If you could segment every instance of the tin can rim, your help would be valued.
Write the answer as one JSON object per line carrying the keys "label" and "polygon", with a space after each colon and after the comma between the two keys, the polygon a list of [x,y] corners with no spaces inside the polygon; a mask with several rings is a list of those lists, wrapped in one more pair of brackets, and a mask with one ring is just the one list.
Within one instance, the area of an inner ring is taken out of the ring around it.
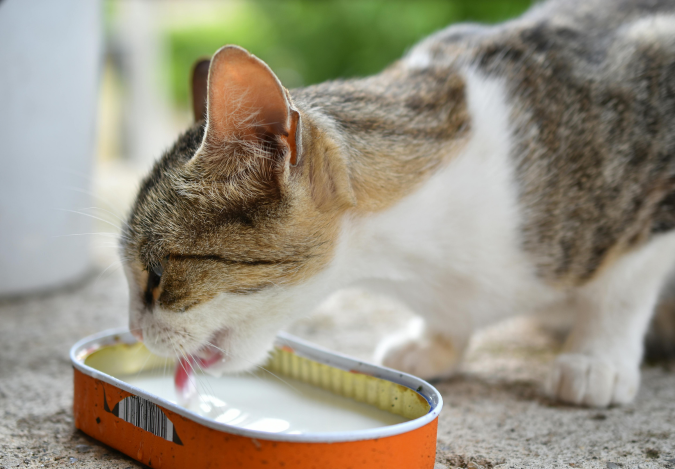
{"label": "tin can rim", "polygon": [[430,411],[423,416],[403,423],[363,430],[331,432],[311,432],[300,434],[282,434],[246,429],[215,421],[154,395],[86,365],[83,360],[96,349],[119,340],[132,344],[137,341],[126,328],[114,328],[83,338],[70,348],[70,359],[74,368],[86,375],[107,383],[148,400],[157,405],[214,430],[261,440],[296,442],[332,443],[376,439],[407,433],[431,423],[437,418],[443,406],[442,396],[438,390],[427,382],[415,376],[392,369],[376,365],[319,347],[285,332],[279,332],[274,345],[290,347],[297,355],[341,369],[365,374],[396,383],[414,390],[425,398],[430,405]]}

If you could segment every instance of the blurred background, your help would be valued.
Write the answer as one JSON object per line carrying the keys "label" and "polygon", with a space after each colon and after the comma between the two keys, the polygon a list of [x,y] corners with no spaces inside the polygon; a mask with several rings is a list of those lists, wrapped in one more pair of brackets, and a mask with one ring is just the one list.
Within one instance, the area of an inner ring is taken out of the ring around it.
{"label": "blurred background", "polygon": [[[268,63],[288,89],[331,79],[375,74],[425,36],[452,23],[467,21],[494,23],[520,14],[531,4],[530,0],[418,0],[414,2],[385,0],[248,0],[163,0],[85,0],[35,1],[0,0],[0,59],[11,65],[0,72],[0,94],[11,106],[0,103],[0,138],[16,141],[14,147],[0,146],[2,160],[16,163],[2,176],[5,187],[0,207],[0,297],[53,287],[79,279],[93,268],[110,274],[119,269],[114,238],[131,204],[142,175],[191,121],[188,81],[192,63],[228,43],[241,45]],[[38,132],[58,134],[39,142],[42,147],[26,148],[26,139],[35,140]],[[23,179],[34,180],[38,168],[45,169],[42,179],[51,183],[23,184]],[[42,115],[45,129],[25,126],[21,120],[34,121]],[[17,120],[17,110],[33,113]],[[50,100],[54,101],[50,112],[42,112]],[[49,166],[38,162],[48,154]],[[17,207],[16,200],[25,202],[26,206]],[[41,90],[46,97],[34,98]],[[61,72],[60,82],[53,80]]]}

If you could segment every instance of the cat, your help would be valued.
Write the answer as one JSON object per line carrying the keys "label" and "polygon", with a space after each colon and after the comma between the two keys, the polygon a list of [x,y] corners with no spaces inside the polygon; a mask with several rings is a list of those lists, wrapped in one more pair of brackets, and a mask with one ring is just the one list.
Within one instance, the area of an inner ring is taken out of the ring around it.
{"label": "cat", "polygon": [[225,46],[194,70],[196,121],[163,156],[144,180],[123,231],[120,247],[130,291],[130,328],[152,351],[164,355],[209,357],[213,373],[242,371],[264,361],[278,330],[310,312],[333,291],[355,284],[399,298],[420,316],[412,325],[379,345],[375,357],[384,365],[427,378],[445,378],[456,372],[473,331],[517,314],[562,312],[575,321],[561,354],[554,360],[547,389],[551,396],[567,403],[598,407],[631,402],[638,391],[644,335],[664,281],[675,261],[675,2],[658,0],[558,0],[534,6],[521,17],[498,25],[459,24],[440,31],[419,42],[402,58],[375,76],[334,81],[292,90],[285,89],[268,65],[238,46]]}

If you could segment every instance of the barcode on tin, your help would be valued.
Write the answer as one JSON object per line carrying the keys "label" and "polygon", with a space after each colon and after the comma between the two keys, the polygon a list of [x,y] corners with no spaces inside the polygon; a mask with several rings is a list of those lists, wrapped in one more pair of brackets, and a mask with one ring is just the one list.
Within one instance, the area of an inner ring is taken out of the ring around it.
{"label": "barcode on tin", "polygon": [[172,422],[157,405],[139,396],[130,396],[120,401],[112,411],[113,414],[127,422],[166,440],[182,445],[182,442],[176,433]]}
{"label": "barcode on tin", "polygon": [[172,441],[173,437],[173,424],[159,408],[155,404],[137,396],[133,396],[122,400],[119,404],[118,417],[136,426],[167,440]]}

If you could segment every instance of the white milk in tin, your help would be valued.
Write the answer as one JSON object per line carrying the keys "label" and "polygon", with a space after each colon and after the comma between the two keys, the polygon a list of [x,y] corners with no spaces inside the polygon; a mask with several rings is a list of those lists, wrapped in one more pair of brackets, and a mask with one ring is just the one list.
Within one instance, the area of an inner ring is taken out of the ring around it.
{"label": "white milk in tin", "polygon": [[330,392],[312,385],[284,376],[280,377],[267,373],[214,377],[201,374],[196,375],[197,394],[186,404],[180,402],[175,389],[173,375],[145,372],[136,374],[114,376],[124,382],[184,407],[203,416],[225,424],[248,429],[276,433],[299,434],[311,432],[332,432],[360,430],[381,427],[406,422],[408,419]]}

